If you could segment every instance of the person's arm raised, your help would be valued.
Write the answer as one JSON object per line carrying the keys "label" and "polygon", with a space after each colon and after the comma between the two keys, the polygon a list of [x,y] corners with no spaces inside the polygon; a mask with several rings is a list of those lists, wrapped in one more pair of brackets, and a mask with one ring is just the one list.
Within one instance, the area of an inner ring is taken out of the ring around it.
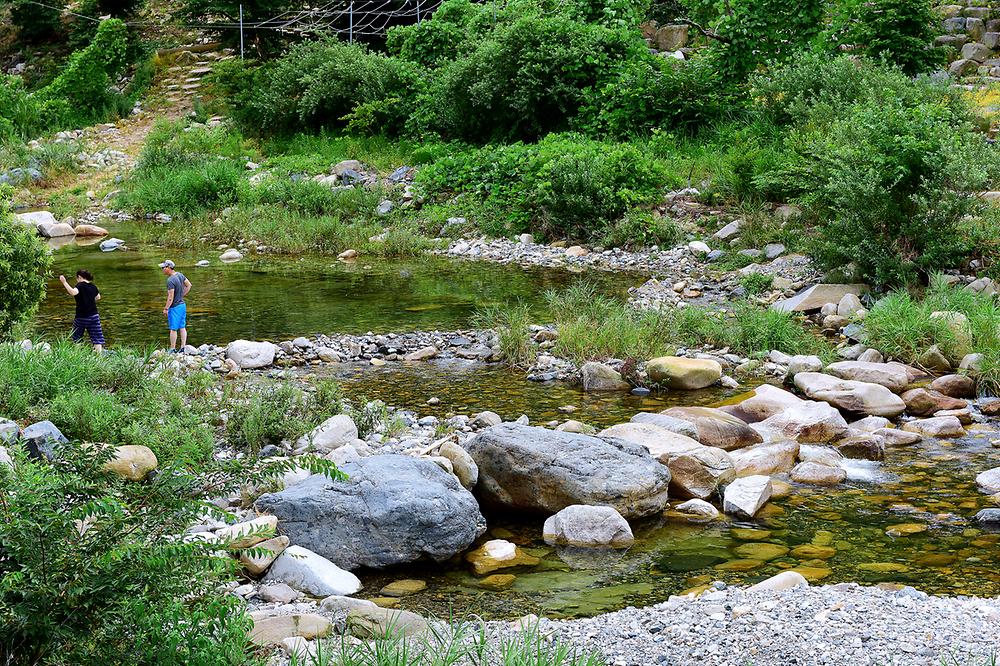
{"label": "person's arm raised", "polygon": [[70,285],[64,275],[60,275],[59,279],[62,285],[70,296],[75,296],[79,293],[78,289]]}

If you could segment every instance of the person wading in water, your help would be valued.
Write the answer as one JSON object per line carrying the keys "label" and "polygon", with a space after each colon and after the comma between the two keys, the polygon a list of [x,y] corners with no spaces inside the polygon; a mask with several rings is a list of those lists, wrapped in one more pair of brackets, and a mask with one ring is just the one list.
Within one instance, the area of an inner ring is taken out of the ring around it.
{"label": "person wading in water", "polygon": [[187,343],[186,314],[186,307],[185,298],[193,285],[182,273],[175,271],[175,263],[169,259],[158,265],[167,277],[167,298],[163,313],[167,318],[169,333],[170,346],[169,350],[172,354],[177,351],[177,341],[178,331],[180,334],[180,349],[183,350]]}
{"label": "person wading in water", "polygon": [[60,275],[59,279],[62,285],[70,295],[74,296],[76,303],[75,317],[71,337],[74,342],[80,342],[86,332],[96,352],[101,353],[105,342],[104,336],[96,302],[102,299],[99,290],[93,283],[93,277],[88,271],[80,269],[76,274],[76,286],[71,286],[64,275]]}

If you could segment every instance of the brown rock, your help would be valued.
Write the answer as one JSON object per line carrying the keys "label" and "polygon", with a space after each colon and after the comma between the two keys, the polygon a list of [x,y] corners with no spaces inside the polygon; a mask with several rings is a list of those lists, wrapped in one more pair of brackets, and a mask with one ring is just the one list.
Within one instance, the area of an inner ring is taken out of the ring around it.
{"label": "brown rock", "polygon": [[976,385],[974,380],[967,376],[955,374],[951,374],[936,378],[929,386],[930,389],[949,397],[954,398],[971,398],[976,396]]}
{"label": "brown rock", "polygon": [[939,411],[961,409],[968,407],[968,403],[963,400],[949,397],[935,390],[930,390],[922,388],[908,390],[901,395],[909,413],[918,416],[929,415]]}
{"label": "brown rock", "polygon": [[885,440],[880,436],[873,433],[867,433],[865,434],[846,438],[839,441],[834,444],[835,448],[846,457],[850,458],[872,460],[883,460],[885,453]]}
{"label": "brown rock", "polygon": [[664,410],[663,414],[684,420],[694,424],[698,431],[698,439],[701,444],[719,448],[730,451],[763,442],[762,436],[740,419],[718,409],[703,407],[676,407]]}

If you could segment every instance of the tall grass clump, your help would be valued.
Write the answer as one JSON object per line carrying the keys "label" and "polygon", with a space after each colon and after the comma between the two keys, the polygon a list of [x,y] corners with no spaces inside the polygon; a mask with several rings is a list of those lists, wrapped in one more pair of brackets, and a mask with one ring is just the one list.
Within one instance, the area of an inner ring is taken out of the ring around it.
{"label": "tall grass clump", "polygon": [[530,309],[526,304],[518,302],[504,305],[489,306],[480,310],[475,316],[473,322],[475,326],[495,331],[498,337],[501,356],[505,362],[515,367],[528,367],[535,359],[529,336],[532,319]]}
{"label": "tall grass clump", "polygon": [[328,418],[342,412],[343,404],[339,389],[334,385],[325,382],[316,392],[306,392],[293,385],[283,382],[249,383],[228,387],[224,400],[228,413],[226,431],[230,444],[256,452],[266,445],[278,445],[298,439]]}
{"label": "tall grass clump", "polygon": [[969,353],[983,354],[981,366],[975,373],[980,390],[993,394],[1000,394],[1000,306],[994,296],[975,293],[960,286],[950,285],[939,276],[934,276],[929,287],[921,298],[901,290],[883,297],[869,311],[864,321],[864,343],[887,355],[907,363],[916,363],[921,355],[935,345],[956,365]]}

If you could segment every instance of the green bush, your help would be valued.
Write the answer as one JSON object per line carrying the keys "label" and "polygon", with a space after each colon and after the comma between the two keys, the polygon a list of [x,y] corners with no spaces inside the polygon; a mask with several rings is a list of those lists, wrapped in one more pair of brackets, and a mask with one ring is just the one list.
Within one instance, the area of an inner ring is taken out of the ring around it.
{"label": "green bush", "polygon": [[638,209],[634,209],[627,212],[624,217],[609,226],[600,238],[600,243],[605,246],[614,247],[646,248],[653,245],[663,248],[675,247],[685,239],[684,230],[670,217],[658,216],[648,211]]}
{"label": "green bush", "polygon": [[805,59],[756,83],[761,107],[777,121],[792,124],[785,140],[790,160],[755,182],[783,187],[805,208],[819,235],[812,253],[828,268],[852,267],[855,278],[881,285],[903,284],[927,277],[931,271],[957,266],[974,252],[964,220],[980,208],[976,193],[985,187],[996,172],[996,153],[974,129],[959,98],[927,79],[910,80],[901,72],[871,64],[856,65],[841,59],[816,68],[813,60]]}
{"label": "green bush", "polygon": [[26,90],[22,78],[0,74],[0,146],[8,143],[25,141],[39,133],[44,126],[49,109]]}
{"label": "green bush", "polygon": [[92,41],[87,47],[72,54],[60,74],[47,86],[38,93],[40,98],[47,101],[58,109],[62,123],[81,126],[102,120],[110,111],[119,110],[124,97],[112,87],[128,65],[127,56],[128,38],[126,25],[120,19],[110,19],[101,23]]}
{"label": "green bush", "polygon": [[161,167],[138,170],[119,195],[120,204],[128,209],[145,213],[163,213],[182,218],[188,218],[209,211],[221,209],[236,202],[240,189],[245,181],[243,166],[233,160],[208,158],[200,163],[179,167]]}
{"label": "green bush", "polygon": [[46,280],[51,258],[43,243],[36,238],[34,231],[17,222],[9,211],[9,188],[0,185],[0,341],[10,337],[16,326],[32,317],[45,294]]}
{"label": "green bush", "polygon": [[678,129],[693,131],[717,121],[723,117],[738,114],[742,103],[735,87],[725,81],[708,60],[695,60],[689,63],[682,63],[650,55],[644,58],[623,62],[616,77],[602,87],[591,89],[577,125],[591,133],[601,135],[605,134],[622,139],[645,136],[657,129]]}
{"label": "green bush", "polygon": [[442,158],[418,172],[417,181],[426,192],[439,196],[445,193],[466,193],[480,198],[495,209],[507,211],[510,233],[535,231],[544,236],[598,237],[634,206],[657,202],[668,177],[662,165],[632,146],[591,141],[579,135],[548,135],[538,143],[488,147],[454,154]]}
{"label": "green bush", "polygon": [[367,128],[371,131],[400,132],[408,109],[400,102],[410,98],[416,81],[415,67],[405,61],[370,52],[364,45],[349,45],[331,37],[295,45],[281,58],[251,70],[235,62],[218,68],[215,79],[233,107],[232,115],[245,129],[266,133],[292,133],[305,127],[316,130],[346,126],[349,115],[364,109],[369,115],[378,109],[372,119],[378,119],[381,126]]}
{"label": "green bush", "polygon": [[479,38],[469,54],[444,63],[436,70],[419,102],[416,118],[410,122],[415,131],[432,131],[445,138],[478,142],[512,140],[536,140],[549,133],[567,130],[582,106],[588,102],[588,89],[603,87],[617,75],[619,63],[636,59],[645,53],[645,46],[634,31],[584,22],[566,13],[541,11],[530,3],[511,3],[506,12],[524,12],[509,22],[500,22],[492,32]]}
{"label": "green bush", "polygon": [[842,0],[834,5],[834,14],[824,38],[833,52],[843,45],[851,49],[851,53],[897,66],[906,74],[911,75],[927,72],[943,62],[944,56],[943,49],[933,47],[934,38],[940,33],[938,18],[931,0]]}
{"label": "green bush", "polygon": [[10,17],[12,24],[18,27],[20,40],[29,43],[36,43],[51,40],[60,30],[61,1],[49,2],[41,4],[24,0],[14,0],[10,5]]}

